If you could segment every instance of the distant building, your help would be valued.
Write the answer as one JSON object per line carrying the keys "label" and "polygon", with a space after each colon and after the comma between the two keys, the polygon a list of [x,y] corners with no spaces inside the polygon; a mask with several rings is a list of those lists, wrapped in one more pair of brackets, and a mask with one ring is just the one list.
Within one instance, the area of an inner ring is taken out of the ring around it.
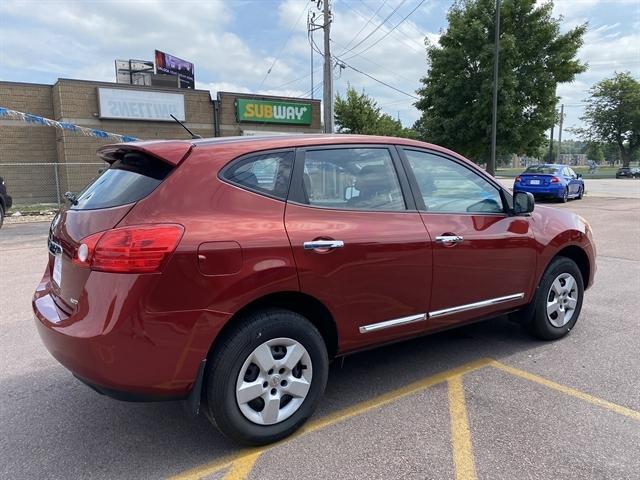
{"label": "distant building", "polygon": [[[59,79],[54,85],[34,84],[0,81],[0,106],[10,109],[76,125],[147,140],[162,139],[189,139],[189,134],[168,115],[173,114],[195,133],[203,137],[295,133],[322,133],[320,100],[221,92],[212,100],[209,90],[201,90],[65,79]],[[27,123],[12,119],[1,119],[0,124],[0,175],[5,179],[16,204],[60,202],[61,194],[68,190],[77,191],[82,188],[103,168],[95,154],[98,148],[115,141],[87,136],[51,127]]]}

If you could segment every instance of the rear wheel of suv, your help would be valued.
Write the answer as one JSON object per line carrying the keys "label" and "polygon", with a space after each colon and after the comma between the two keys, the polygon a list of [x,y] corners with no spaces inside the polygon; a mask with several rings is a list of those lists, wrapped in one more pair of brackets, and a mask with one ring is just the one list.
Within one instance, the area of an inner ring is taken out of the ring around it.
{"label": "rear wheel of suv", "polygon": [[573,328],[580,314],[583,299],[584,289],[583,279],[580,270],[574,261],[565,257],[558,257],[551,262],[542,278],[534,302],[534,311],[528,327],[533,335],[544,340],[553,340],[563,337]]}
{"label": "rear wheel of suv", "polygon": [[248,445],[260,445],[274,442],[289,435],[299,428],[313,413],[325,388],[328,372],[328,358],[325,343],[317,328],[301,315],[287,310],[270,309],[248,315],[237,327],[224,337],[211,356],[206,386],[208,416],[225,435],[238,442]]}

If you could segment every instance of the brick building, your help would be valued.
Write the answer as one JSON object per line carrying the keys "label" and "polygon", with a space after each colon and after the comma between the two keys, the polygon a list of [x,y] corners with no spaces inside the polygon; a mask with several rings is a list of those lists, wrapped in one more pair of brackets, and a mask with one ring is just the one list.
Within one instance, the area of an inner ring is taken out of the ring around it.
{"label": "brick building", "polygon": [[[190,137],[182,127],[170,119],[168,113],[174,113],[193,132],[203,137],[289,133],[316,133],[321,131],[319,100],[302,99],[222,92],[213,100],[209,91],[171,88],[163,88],[66,79],[60,79],[53,85],[32,84],[0,81],[0,107],[40,116],[58,121],[134,137],[144,140],[159,139],[186,139]],[[11,119],[0,119],[0,176],[4,178],[16,204],[58,202],[62,193],[68,190],[77,191],[89,182],[103,166],[94,154],[100,146],[115,142],[46,126],[42,126]]]}

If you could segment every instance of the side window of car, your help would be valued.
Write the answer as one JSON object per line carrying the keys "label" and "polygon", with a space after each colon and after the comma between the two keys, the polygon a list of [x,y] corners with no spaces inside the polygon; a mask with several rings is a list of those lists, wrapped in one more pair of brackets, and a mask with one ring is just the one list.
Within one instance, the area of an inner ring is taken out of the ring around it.
{"label": "side window of car", "polygon": [[259,193],[263,193],[281,199],[286,199],[289,187],[294,156],[293,151],[287,152],[277,152],[242,158],[227,166],[221,174],[222,178],[236,185]]}
{"label": "side window of car", "polygon": [[330,208],[354,210],[395,211],[405,210],[406,207],[398,179],[389,150],[385,148],[342,148],[338,149],[308,150],[305,154],[303,180],[303,188],[308,205]]}
{"label": "side window of car", "polygon": [[417,182],[426,207],[428,212],[445,213],[504,213],[504,208],[499,189],[470,169],[454,161],[438,155],[416,150],[405,150],[406,157]]}

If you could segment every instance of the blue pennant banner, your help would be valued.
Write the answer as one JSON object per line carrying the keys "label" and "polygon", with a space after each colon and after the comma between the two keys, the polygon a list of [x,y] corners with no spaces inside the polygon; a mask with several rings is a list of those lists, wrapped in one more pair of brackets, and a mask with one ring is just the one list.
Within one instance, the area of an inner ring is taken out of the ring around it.
{"label": "blue pennant banner", "polygon": [[46,126],[52,126],[64,130],[78,133],[87,136],[109,140],[114,140],[120,142],[132,142],[140,140],[131,136],[117,134],[91,128],[83,127],[65,122],[60,122],[43,117],[16,111],[4,107],[0,107],[0,118],[22,121],[30,124]]}

